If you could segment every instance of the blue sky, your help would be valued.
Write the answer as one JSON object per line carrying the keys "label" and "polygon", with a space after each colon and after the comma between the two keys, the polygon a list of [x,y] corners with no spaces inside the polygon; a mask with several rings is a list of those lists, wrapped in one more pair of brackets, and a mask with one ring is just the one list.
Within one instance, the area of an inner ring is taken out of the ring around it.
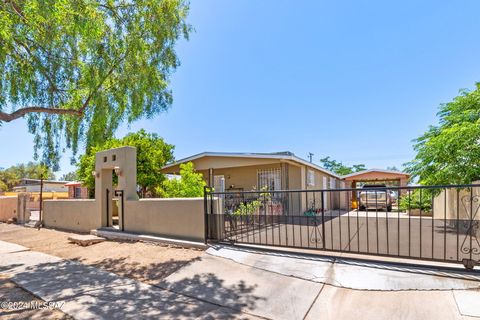
{"label": "blue sky", "polygon": [[[149,120],[142,120],[118,130],[117,137],[142,128],[157,133],[176,146],[175,157],[180,158],[204,151],[274,152],[288,150],[303,158],[310,152],[315,153],[314,162],[327,155],[349,164],[364,163],[371,168],[399,167],[414,156],[411,141],[436,122],[436,114],[439,104],[450,101],[461,88],[473,88],[475,82],[480,80],[480,42],[478,36],[480,29],[480,1],[366,1],[202,0],[192,1],[189,21],[195,29],[189,40],[180,42],[177,49],[182,65],[172,77],[171,86],[174,96],[174,103],[169,111]],[[1,154],[0,168],[31,160],[33,155],[33,137],[27,133],[25,121],[21,120],[0,127]],[[68,151],[61,162],[62,172],[72,171]]]}

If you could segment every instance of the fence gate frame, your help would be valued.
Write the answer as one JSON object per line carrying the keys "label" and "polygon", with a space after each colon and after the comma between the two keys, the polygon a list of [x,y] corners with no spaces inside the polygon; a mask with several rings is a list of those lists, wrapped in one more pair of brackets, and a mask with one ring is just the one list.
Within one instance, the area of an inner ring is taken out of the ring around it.
{"label": "fence gate frame", "polygon": [[[278,247],[316,250],[326,254],[333,252],[382,257],[393,257],[436,262],[461,263],[469,270],[480,264],[480,184],[457,185],[416,186],[398,187],[324,189],[308,190],[275,190],[216,192],[210,187],[204,187],[204,203],[205,243],[210,242],[250,245],[259,245],[273,248]],[[395,193],[398,197],[392,211],[393,200]],[[368,207],[362,212],[358,207]]]}

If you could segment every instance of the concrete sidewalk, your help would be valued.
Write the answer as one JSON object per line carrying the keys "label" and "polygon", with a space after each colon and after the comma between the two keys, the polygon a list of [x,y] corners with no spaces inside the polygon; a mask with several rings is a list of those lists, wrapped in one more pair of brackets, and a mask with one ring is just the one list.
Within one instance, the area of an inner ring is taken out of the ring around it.
{"label": "concrete sidewalk", "polygon": [[[0,273],[9,276],[11,280],[30,292],[46,301],[54,301],[65,302],[61,310],[77,319],[205,319],[232,318],[253,319],[257,317],[244,314],[238,309],[233,309],[192,298],[127,278],[123,278],[108,272],[70,260],[65,260],[49,255],[28,250],[28,248],[6,242],[0,241]],[[189,285],[197,290],[206,285],[213,285],[213,279],[201,279],[197,282],[193,281]]]}
{"label": "concrete sidewalk", "polygon": [[[219,246],[208,249],[202,259],[183,268],[165,279],[164,286],[176,292],[185,293],[191,296],[200,295],[205,300],[230,306],[231,301],[238,301],[236,297],[223,294],[202,296],[203,292],[190,292],[178,284],[208,273],[214,275],[223,285],[232,286],[236,283],[242,282],[244,292],[248,292],[253,300],[247,300],[241,307],[242,311],[272,319],[351,319],[358,320],[369,319],[468,319],[472,317],[480,317],[479,295],[480,281],[480,272],[465,272],[461,270],[435,269],[419,266],[407,266],[361,261],[355,261],[339,258],[328,258],[284,253],[260,251],[227,246]],[[206,290],[216,291],[215,287]]]}

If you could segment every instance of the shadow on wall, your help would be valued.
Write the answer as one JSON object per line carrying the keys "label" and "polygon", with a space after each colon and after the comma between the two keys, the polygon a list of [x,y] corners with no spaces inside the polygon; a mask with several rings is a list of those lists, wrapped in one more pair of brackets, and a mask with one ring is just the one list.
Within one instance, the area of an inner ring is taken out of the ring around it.
{"label": "shadow on wall", "polygon": [[[61,301],[66,303],[61,310],[73,316],[80,313],[87,317],[110,319],[119,319],[133,316],[143,319],[176,318],[199,318],[206,319],[241,318],[241,309],[245,307],[255,308],[256,301],[260,298],[253,295],[256,286],[250,286],[243,281],[227,287],[223,285],[223,281],[210,273],[199,274],[190,279],[185,279],[169,284],[169,290],[146,284],[126,278],[118,277],[108,272],[70,260],[61,260],[30,266],[17,263],[4,266],[3,272],[14,274],[12,280],[36,295],[50,301]],[[205,301],[220,302],[230,308],[221,307]],[[163,269],[176,268],[175,264],[166,263]],[[183,291],[182,295],[174,292]],[[154,274],[154,270],[146,271]],[[198,300],[190,297],[197,297]]]}

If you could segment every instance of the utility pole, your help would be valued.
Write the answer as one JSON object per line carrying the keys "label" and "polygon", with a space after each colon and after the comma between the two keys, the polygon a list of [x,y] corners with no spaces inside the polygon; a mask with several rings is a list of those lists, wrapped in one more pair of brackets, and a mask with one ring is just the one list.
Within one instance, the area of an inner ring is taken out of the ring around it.
{"label": "utility pole", "polygon": [[308,155],[310,163],[312,163],[313,162],[313,158],[314,154],[310,152],[309,151],[309,155]]}
{"label": "utility pole", "polygon": [[43,187],[46,170],[49,170],[43,165],[41,165],[40,170],[40,191],[39,216],[39,221],[35,224],[39,231],[41,227],[42,226],[43,214],[42,215],[43,207]]}

